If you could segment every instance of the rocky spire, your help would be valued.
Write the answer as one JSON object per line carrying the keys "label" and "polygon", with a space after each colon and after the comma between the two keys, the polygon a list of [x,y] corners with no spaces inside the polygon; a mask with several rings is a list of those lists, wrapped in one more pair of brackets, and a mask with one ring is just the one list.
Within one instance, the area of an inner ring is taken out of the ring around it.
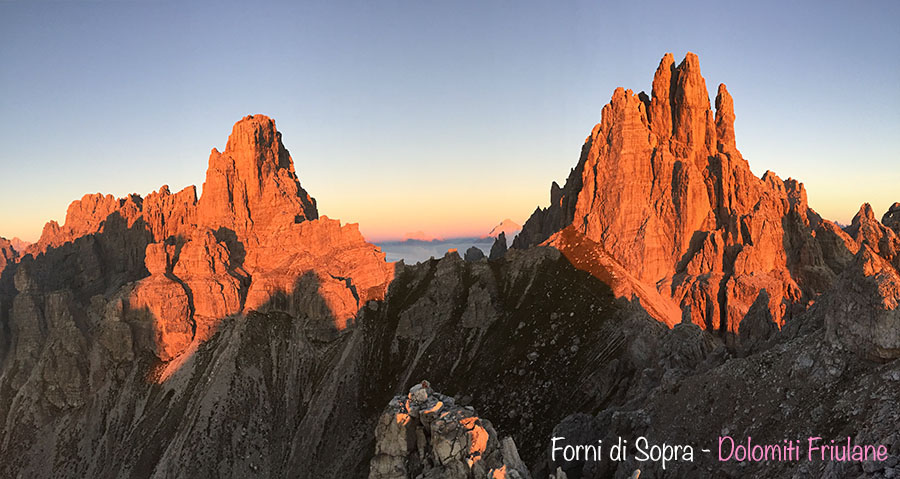
{"label": "rocky spire", "polygon": [[19,256],[17,250],[13,247],[12,243],[4,238],[0,237],[0,274],[4,270],[7,265],[15,262]]}
{"label": "rocky spire", "polygon": [[[64,225],[49,221],[39,242],[29,247],[35,266],[35,283],[48,292],[69,286],[82,304],[101,293],[108,296],[114,292],[127,311],[114,316],[139,328],[135,344],[166,362],[180,356],[192,341],[205,341],[222,318],[252,310],[273,309],[314,317],[329,331],[346,328],[367,301],[383,299],[394,268],[384,261],[384,253],[365,241],[356,224],[341,225],[339,221],[318,217],[315,201],[301,188],[290,156],[272,119],[254,114],[235,123],[224,151],[212,150],[202,196],[198,201],[193,185],[173,195],[167,185],[143,198],[135,194],[122,198],[92,193],[70,204]],[[19,262],[0,240],[0,271],[5,267],[7,257]],[[274,299],[278,295],[292,296],[289,302]]]}
{"label": "rocky spire", "polygon": [[[607,257],[634,278],[620,278],[614,291],[639,291],[645,297],[661,295],[663,300],[655,301],[656,318],[673,325],[682,319],[681,311],[689,312],[690,321],[708,328],[735,333],[752,304],[768,304],[774,323],[781,326],[789,304],[804,309],[806,297],[813,297],[838,274],[846,254],[834,250],[847,242],[841,237],[818,244],[819,239],[843,235],[836,226],[824,221],[808,207],[801,184],[791,179],[784,181],[771,172],[760,178],[754,175],[735,147],[733,101],[724,84],[718,90],[714,115],[697,55],[689,52],[676,68],[671,53],[663,57],[654,73],[652,99],[618,87],[584,145],[581,159],[565,189],[554,192],[550,208],[537,211],[526,223],[516,247],[543,243],[559,248],[566,257],[581,257],[583,252],[565,250],[592,243],[602,250],[594,256]],[[572,205],[573,213],[569,216],[558,205]],[[828,257],[835,268],[819,267]],[[769,301],[758,300],[764,289]],[[808,251],[795,251],[803,244]]]}
{"label": "rocky spire", "polygon": [[869,203],[863,203],[857,213],[852,220],[852,224],[859,224],[866,221],[871,222],[875,222],[875,217],[873,209]]}
{"label": "rocky spire", "polygon": [[197,218],[199,225],[216,230],[221,227],[233,230],[240,239],[248,238],[252,241],[259,236],[275,232],[291,224],[319,217],[315,202],[301,186],[294,170],[292,159],[282,143],[280,133],[276,129],[274,120],[262,115],[248,115],[235,124],[224,151],[212,150],[202,195],[199,201]]}
{"label": "rocky spire", "polygon": [[652,87],[652,97],[649,109],[649,113],[651,124],[651,129],[659,138],[669,138],[672,134],[672,114],[671,107],[672,81],[675,76],[674,65],[674,58],[672,53],[666,53],[661,60],[653,78]]}
{"label": "rocky spire", "polygon": [[895,202],[882,217],[882,223],[886,226],[892,229],[895,233],[900,234],[900,202]]}
{"label": "rocky spire", "polygon": [[501,232],[497,237],[492,245],[489,257],[490,260],[495,260],[500,259],[504,257],[507,251],[507,242],[505,232]]}
{"label": "rocky spire", "polygon": [[689,151],[694,151],[705,146],[707,150],[711,150],[710,146],[714,146],[712,139],[714,129],[709,127],[713,124],[708,93],[706,87],[705,81],[701,74],[699,60],[696,54],[688,52],[680,65],[676,68],[675,88],[672,98],[673,136],[677,143],[675,151],[676,156],[687,157]]}
{"label": "rocky spire", "polygon": [[888,224],[877,220],[870,204],[865,202],[854,217],[850,225],[844,230],[860,246],[867,245],[876,253],[896,265],[900,270],[900,237]]}
{"label": "rocky spire", "polygon": [[272,119],[262,115],[250,115],[235,123],[224,151],[212,150],[202,196],[198,202],[195,187],[190,186],[173,195],[165,185],[143,199],[135,194],[120,199],[110,195],[90,194],[70,204],[63,227],[52,221],[46,225],[39,241],[28,249],[28,253],[37,254],[87,235],[101,232],[111,215],[117,215],[129,229],[141,217],[155,241],[162,241],[171,236],[189,237],[197,227],[206,227],[215,231],[224,228],[232,231],[238,240],[256,242],[296,223],[318,218],[315,200],[301,187],[291,158]]}
{"label": "rocky spire", "polygon": [[718,143],[718,150],[724,152],[730,152],[736,150],[734,127],[735,113],[734,115],[733,99],[727,90],[726,85],[723,83],[719,85],[715,102],[716,112],[715,118],[716,122],[716,132]]}
{"label": "rocky spire", "polygon": [[900,358],[900,309],[896,308],[900,300],[900,273],[880,255],[869,247],[870,243],[863,243],[851,264],[823,297],[822,304],[809,314],[826,325],[826,336],[833,342],[843,344],[846,348],[867,359],[879,362],[886,362]]}

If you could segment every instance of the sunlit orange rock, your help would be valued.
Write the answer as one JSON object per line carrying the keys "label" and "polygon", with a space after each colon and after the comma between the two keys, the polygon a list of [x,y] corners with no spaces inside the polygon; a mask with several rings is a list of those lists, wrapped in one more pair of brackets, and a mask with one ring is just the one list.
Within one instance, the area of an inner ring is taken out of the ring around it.
{"label": "sunlit orange rock", "polygon": [[300,185],[290,155],[283,145],[273,119],[260,115],[250,115],[236,123],[224,152],[212,151],[202,196],[198,202],[197,219],[198,227],[212,229],[230,251],[231,268],[243,270],[250,281],[243,310],[278,309],[317,318],[328,318],[336,329],[344,329],[363,304],[372,299],[382,299],[393,274],[393,266],[385,263],[383,253],[364,239],[355,224],[341,226],[340,222],[326,218],[319,219],[315,202]]}
{"label": "sunlit orange rock", "polygon": [[652,85],[652,97],[650,101],[649,112],[649,116],[652,124],[651,128],[659,137],[668,138],[672,133],[672,120],[671,93],[672,79],[675,74],[674,56],[670,53],[666,53],[661,60],[653,78]]}
{"label": "sunlit orange rock", "polygon": [[[791,179],[783,180],[770,171],[757,178],[735,146],[733,99],[724,84],[719,86],[713,112],[697,56],[689,53],[676,68],[671,53],[664,56],[654,76],[651,96],[617,88],[583,147],[581,158],[562,188],[553,183],[550,207],[536,210],[513,245],[520,248],[542,243],[555,244],[554,234],[571,226],[570,239],[579,235],[599,246],[598,257],[609,258],[638,282],[615,280],[614,287],[630,284],[623,296],[642,289],[631,284],[654,290],[662,300],[650,302],[654,317],[671,325],[681,313],[697,325],[736,335],[741,320],[764,290],[767,294],[772,316],[777,324],[804,308],[833,281],[852,256],[851,245],[837,226],[824,220],[808,207],[803,185]],[[572,256],[584,257],[589,253],[581,252]]]}
{"label": "sunlit orange rock", "polygon": [[[257,309],[274,309],[322,320],[334,330],[344,329],[368,300],[382,299],[393,276],[393,265],[384,262],[384,253],[363,238],[356,225],[318,217],[315,200],[300,186],[292,160],[271,118],[254,114],[236,122],[223,153],[213,149],[201,199],[192,185],[172,195],[167,185],[143,198],[135,194],[117,199],[111,195],[91,194],[70,204],[64,224],[48,222],[39,241],[27,249],[35,257],[87,237],[91,242],[75,247],[77,262],[63,254],[54,256],[55,268],[68,268],[80,283],[90,285],[91,294],[143,277],[129,292],[130,320],[144,330],[136,342],[165,360],[173,359],[193,340],[206,340],[223,317]],[[2,246],[2,266],[19,258],[12,250]]]}
{"label": "sunlit orange rock", "polygon": [[116,221],[121,220],[126,228],[138,227],[147,229],[157,243],[171,236],[182,235],[189,235],[195,223],[194,219],[197,199],[195,187],[191,186],[175,194],[170,194],[167,186],[162,186],[158,192],[154,192],[143,198],[135,193],[123,198],[116,198],[111,195],[89,194],[71,203],[68,208],[65,223],[61,226],[55,221],[51,221],[46,224],[39,240],[28,247],[27,252],[35,255],[44,252],[51,247],[57,247],[81,237],[102,232],[107,221],[111,220]]}
{"label": "sunlit orange rock", "polygon": [[168,186],[164,185],[156,192],[150,193],[143,201],[143,218],[156,241],[162,241],[170,237],[177,236],[189,238],[196,223],[196,208],[197,200],[196,187],[192,186],[187,187],[175,194],[171,194]]}
{"label": "sunlit orange rock", "polygon": [[[861,248],[865,244],[875,253],[881,256],[896,267],[900,269],[900,236],[892,229],[875,218],[873,210],[869,204],[864,203],[845,231],[850,235]],[[890,217],[886,222],[890,223]]]}
{"label": "sunlit orange rock", "polygon": [[152,243],[147,248],[145,258],[147,268],[151,275],[135,284],[128,300],[127,320],[136,326],[136,339],[137,345],[153,353],[162,361],[170,361],[186,349],[193,339],[193,328],[189,298],[183,286],[166,274],[171,267],[172,248],[160,243]]}
{"label": "sunlit orange rock", "polygon": [[21,255],[32,243],[23,240],[17,237],[15,237],[9,240],[12,247]]}
{"label": "sunlit orange rock", "polygon": [[141,209],[142,199],[137,194],[118,199],[111,195],[104,195],[97,193],[86,195],[79,200],[74,201],[68,206],[65,222],[61,227],[56,221],[50,221],[45,225],[40,239],[27,249],[27,253],[36,254],[44,252],[51,247],[57,247],[81,237],[101,231],[108,218],[115,213],[130,227],[141,217]]}
{"label": "sunlit orange rock", "polygon": [[481,460],[486,451],[489,436],[488,433],[482,425],[478,417],[473,417],[462,418],[459,422],[467,432],[468,452],[467,463],[471,468],[477,461]]}
{"label": "sunlit orange rock", "polygon": [[[271,236],[258,246],[249,248],[244,264],[253,279],[248,292],[245,309],[250,310],[265,307],[285,310],[310,316],[331,318],[337,329],[344,329],[362,305],[371,300],[383,299],[393,274],[393,265],[384,261],[385,254],[365,241],[355,224],[341,225],[339,221],[323,217],[316,220],[293,224],[279,235]],[[272,298],[284,297],[284,304],[273,303]]]}
{"label": "sunlit orange rock", "polygon": [[673,326],[681,321],[683,314],[676,303],[641,281],[624,268],[597,243],[580,232],[572,225],[551,236],[546,243],[560,251],[567,260],[578,269],[588,272],[608,285],[616,296],[638,301],[653,317],[669,326]]}
{"label": "sunlit orange rock", "polygon": [[715,110],[716,134],[718,145],[718,151],[723,152],[734,153],[736,150],[734,124],[735,118],[733,100],[731,96],[728,92],[725,84],[720,84],[718,90],[715,101]]}
{"label": "sunlit orange rock", "polygon": [[191,295],[193,307],[193,318],[197,328],[196,334],[199,340],[206,339],[213,330],[217,321],[241,311],[240,282],[238,274],[232,270],[230,263],[230,253],[225,243],[218,242],[210,230],[202,229],[195,232],[192,238],[181,247],[177,262],[171,271],[176,279],[182,282]]}
{"label": "sunlit orange rock", "polygon": [[5,269],[7,265],[13,263],[18,259],[19,255],[18,251],[14,247],[11,242],[0,236],[0,274]]}
{"label": "sunlit orange rock", "polygon": [[262,115],[250,115],[235,124],[224,151],[212,150],[202,196],[199,201],[197,217],[198,224],[212,229],[227,228],[234,232],[239,240],[250,246],[265,240],[268,236],[278,234],[292,225],[307,220],[316,219],[318,215],[315,202],[300,185],[291,157],[281,141],[281,133],[276,130],[274,120]]}

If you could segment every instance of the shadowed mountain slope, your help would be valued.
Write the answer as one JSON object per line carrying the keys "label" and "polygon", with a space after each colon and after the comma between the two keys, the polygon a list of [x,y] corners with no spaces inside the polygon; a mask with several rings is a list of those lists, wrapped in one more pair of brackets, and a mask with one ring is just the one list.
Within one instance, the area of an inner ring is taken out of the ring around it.
{"label": "shadowed mountain slope", "polygon": [[[628,477],[640,466],[643,477],[802,477],[888,477],[890,465],[721,464],[707,458],[662,468],[657,464],[552,462],[547,453],[553,434],[584,441],[615,435],[650,435],[658,442],[702,442],[707,448],[723,430],[775,441],[792,434],[846,435],[887,444],[894,459],[900,452],[898,297],[900,252],[895,207],[879,222],[866,204],[845,231],[809,210],[802,184],[769,173],[756,177],[735,147],[732,100],[724,86],[719,88],[713,113],[697,58],[690,53],[678,67],[667,54],[655,74],[652,96],[617,89],[564,187],[552,186],[550,207],[534,212],[509,251],[501,234],[487,258],[470,251],[465,261],[455,252],[417,264],[391,263],[351,225],[320,216],[315,200],[303,189],[273,120],[256,114],[236,123],[224,151],[212,150],[202,198],[193,186],[173,195],[165,186],[145,197],[88,195],[70,205],[64,224],[48,223],[40,240],[22,252],[0,240],[0,477],[406,477],[406,472],[454,471],[450,478],[500,472],[574,478]],[[428,412],[408,423],[423,427],[421,439],[412,428],[391,428],[391,422],[420,410],[409,389],[427,379],[445,395],[426,392],[420,402],[454,416],[436,429]],[[449,441],[467,450],[440,449]]]}

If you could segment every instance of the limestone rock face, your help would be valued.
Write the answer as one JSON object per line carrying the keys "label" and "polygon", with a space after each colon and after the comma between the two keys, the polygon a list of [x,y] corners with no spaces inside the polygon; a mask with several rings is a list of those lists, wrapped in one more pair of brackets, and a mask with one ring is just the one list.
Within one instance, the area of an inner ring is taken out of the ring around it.
{"label": "limestone rock face", "polygon": [[193,319],[197,329],[196,336],[200,339],[206,339],[213,331],[218,320],[240,312],[242,308],[241,297],[241,280],[246,278],[231,267],[231,257],[230,252],[225,244],[217,240],[210,230],[200,230],[195,232],[191,240],[181,247],[178,259],[172,270],[172,275],[180,281],[192,299]]}
{"label": "limestone rock face", "polygon": [[563,257],[579,270],[585,271],[609,286],[617,297],[634,301],[654,317],[669,326],[679,323],[683,316],[676,303],[662,295],[653,288],[645,284],[624,268],[597,243],[579,232],[572,225],[549,237],[546,243],[562,253]]}
{"label": "limestone rock face", "polygon": [[34,367],[40,358],[41,350],[46,339],[44,333],[47,329],[43,308],[43,298],[27,267],[19,267],[15,274],[15,287],[18,293],[13,300],[11,309],[9,313],[9,325],[11,336],[11,342],[8,362],[16,364],[16,373],[11,379],[13,387],[17,388],[23,385],[28,375],[27,371]]}
{"label": "limestone rock face", "polygon": [[718,150],[722,152],[731,152],[736,151],[734,125],[735,117],[732,97],[728,92],[725,84],[719,84],[715,105],[716,111],[715,119],[716,125],[716,132],[718,144]]}
{"label": "limestone rock face", "polygon": [[[364,240],[357,227],[320,216],[300,186],[272,121],[256,116],[238,122],[224,153],[213,152],[203,199],[191,187],[172,195],[166,186],[144,198],[90,195],[72,205],[63,226],[50,222],[41,241],[0,271],[0,458],[0,477],[416,477],[528,477],[519,453],[537,477],[630,477],[639,466],[647,477],[858,477],[864,472],[889,477],[897,468],[882,464],[692,462],[597,461],[591,464],[548,464],[547,445],[554,432],[581,443],[642,435],[675,445],[715,439],[726,428],[772,443],[816,431],[841,431],[864,442],[889,444],[893,461],[900,455],[896,306],[898,289],[891,214],[879,224],[865,208],[846,231],[809,210],[802,184],[770,173],[754,177],[733,144],[733,100],[720,86],[713,115],[695,56],[677,65],[669,54],[660,63],[651,97],[618,89],[563,187],[553,183],[549,208],[536,211],[508,252],[492,261],[463,261],[456,252],[412,266],[385,263],[383,253]],[[382,407],[421,376],[439,381],[449,398],[421,384]]]}
{"label": "limestone rock face", "polygon": [[160,360],[169,361],[185,350],[192,340],[194,331],[189,297],[183,285],[166,274],[171,269],[171,255],[173,248],[160,243],[153,243],[147,247],[146,258],[146,265],[151,275],[138,282],[134,287],[128,300],[129,309],[126,319],[137,327],[136,335],[138,346],[156,355]]}
{"label": "limestone rock face", "polygon": [[167,185],[163,185],[157,192],[150,193],[143,201],[143,218],[156,241],[161,241],[173,236],[190,237],[192,229],[196,223],[196,209],[197,199],[196,188],[192,186],[187,187],[175,194],[171,194]]}
{"label": "limestone rock face", "polygon": [[[896,267],[900,269],[900,236],[891,228],[876,219],[870,205],[867,203],[862,205],[859,211],[845,231],[851,236],[860,247],[866,245],[875,253],[881,256]],[[889,224],[891,218],[887,218]]]}
{"label": "limestone rock face", "polygon": [[333,323],[334,329],[343,330],[363,305],[372,300],[383,299],[393,274],[393,265],[385,262],[385,254],[364,240],[356,224],[341,225],[339,221],[323,217],[318,219],[291,224],[278,235],[270,236],[258,246],[248,250],[244,264],[253,279],[247,294],[245,309],[280,310],[316,318],[324,318]]}
{"label": "limestone rock face", "polygon": [[478,247],[472,246],[466,250],[464,258],[467,261],[478,261],[485,258],[484,252]]}
{"label": "limestone rock face", "polygon": [[762,290],[757,298],[740,324],[739,330],[741,351],[746,354],[750,353],[758,349],[764,349],[766,344],[772,340],[778,333],[778,326],[774,321],[771,313],[770,300],[766,290]]}
{"label": "limestone rock face", "polygon": [[8,264],[14,263],[18,258],[19,254],[10,241],[9,241],[4,238],[0,237],[0,275]]}
{"label": "limestone rock face", "polygon": [[895,202],[889,209],[882,217],[882,223],[892,229],[895,233],[900,234],[900,202]]}
{"label": "limestone rock face", "polygon": [[142,215],[143,200],[136,194],[118,200],[111,195],[90,194],[70,204],[63,227],[52,220],[45,225],[41,238],[27,249],[25,253],[33,257],[33,277],[46,292],[64,288],[72,289],[77,301],[85,302],[95,294],[109,294],[126,283],[139,279],[147,274],[144,262],[144,255],[147,245],[155,240]]}
{"label": "limestone rock face", "polygon": [[760,178],[754,175],[735,145],[733,99],[724,85],[719,85],[714,115],[696,54],[689,53],[676,68],[671,54],[665,55],[654,75],[652,96],[617,88],[582,149],[581,159],[562,189],[553,184],[550,207],[534,213],[513,245],[520,248],[542,243],[567,226],[602,248],[597,253],[611,258],[646,288],[652,289],[677,308],[658,308],[656,318],[668,324],[679,323],[684,310],[696,325],[737,335],[740,322],[765,289],[773,321],[780,326],[832,282],[853,253],[846,248],[850,242],[833,223],[823,220],[808,207],[804,185],[790,179],[784,181],[769,171]]}
{"label": "limestone rock face", "polygon": [[[167,186],[162,186],[158,192],[151,193],[145,199],[135,193],[124,198],[116,198],[111,195],[89,194],[71,203],[68,208],[65,223],[61,227],[57,222],[51,221],[46,224],[39,240],[28,247],[25,253],[36,256],[91,235],[102,235],[111,236],[131,232],[131,236],[141,234],[156,242],[160,242],[171,236],[188,236],[195,223],[196,197],[196,189],[192,186],[172,195]],[[132,238],[124,239],[120,238],[109,243],[123,250],[122,246],[114,243],[136,243]],[[141,253],[146,245],[142,244]]]}
{"label": "limestone rock face", "polygon": [[70,204],[67,210],[65,223],[61,226],[56,221],[50,221],[45,225],[40,239],[34,244],[30,246],[27,252],[35,255],[46,252],[48,248],[60,246],[84,236],[99,232],[103,229],[104,224],[111,216],[115,215],[117,220],[122,221],[130,228],[141,215],[142,198],[137,195],[131,195],[125,198],[118,199],[110,195],[98,194],[88,194]]}
{"label": "limestone rock face", "polygon": [[530,474],[519,456],[513,438],[501,438],[490,422],[477,416],[473,408],[457,406],[453,398],[434,392],[427,380],[412,387],[406,396],[395,396],[379,419],[376,431],[375,455],[370,462],[369,479],[401,479],[421,477],[461,478],[531,478]]}
{"label": "limestone rock face", "polygon": [[833,341],[841,344],[866,359],[884,362],[900,358],[900,273],[866,243],[862,245],[851,267],[847,268],[834,286],[809,313],[825,324],[827,336]]}
{"label": "limestone rock face", "polygon": [[8,241],[15,250],[21,254],[23,252],[31,245],[31,243],[21,239],[17,237],[15,237]]}
{"label": "limestone rock face", "polygon": [[19,293],[14,299],[10,313],[11,347],[2,369],[2,376],[6,385],[13,388],[32,401],[32,408],[29,412],[34,420],[41,423],[51,420],[53,409],[62,410],[81,406],[87,398],[87,366],[86,362],[88,347],[84,332],[87,327],[83,313],[68,290],[55,291],[48,294],[43,293],[31,276],[29,266],[17,268],[15,279],[15,285]]}
{"label": "limestone rock face", "polygon": [[59,409],[76,408],[84,405],[88,398],[89,391],[87,353],[89,349],[87,339],[83,331],[85,328],[84,313],[75,300],[71,291],[62,290],[47,294],[44,307],[46,323],[48,330],[48,339],[36,369],[42,373],[31,379],[36,387],[42,390],[43,399],[51,405]]}
{"label": "limestone rock face", "polygon": [[[204,266],[198,274],[192,266],[176,267],[175,276],[185,280],[192,292],[196,286],[195,300],[196,315],[214,318],[242,310],[280,310],[324,319],[338,330],[342,330],[368,300],[383,298],[394,269],[384,261],[384,254],[365,241],[355,225],[343,225],[325,217],[319,218],[315,202],[299,184],[290,155],[284,147],[273,120],[261,115],[247,116],[235,125],[224,152],[212,151],[202,196],[197,205],[197,223],[199,228],[212,231],[219,245],[212,249],[204,247],[220,266],[212,270]],[[182,254],[193,255],[195,239],[185,245]],[[203,243],[211,247],[212,236],[205,234]]]}
{"label": "limestone rock face", "polygon": [[506,254],[507,250],[507,241],[506,237],[505,232],[501,232],[497,237],[494,242],[491,248],[489,259],[494,260],[502,258]]}
{"label": "limestone rock face", "polygon": [[214,149],[210,157],[203,197],[198,202],[195,187],[191,186],[172,195],[167,185],[143,198],[135,194],[118,199],[111,195],[89,194],[69,206],[63,226],[53,221],[46,224],[40,240],[29,247],[27,252],[35,255],[85,236],[102,232],[112,218],[130,228],[137,225],[150,232],[154,242],[160,242],[174,236],[189,238],[194,227],[201,226],[217,231],[222,227],[236,233],[238,240],[256,243],[292,224],[318,217],[315,202],[300,186],[290,155],[283,145],[273,120],[261,115],[251,115],[235,124],[224,152],[220,153]]}
{"label": "limestone rock face", "polygon": [[253,244],[296,223],[318,218],[315,202],[300,185],[294,170],[293,161],[281,142],[281,133],[276,130],[274,120],[262,115],[250,115],[235,124],[224,151],[220,153],[216,148],[211,152],[203,194],[198,204],[197,219],[200,225],[216,230],[222,227],[235,231],[238,239]]}
{"label": "limestone rock face", "polygon": [[652,122],[652,129],[657,132],[670,135],[673,130],[672,115],[672,93],[673,79],[677,78],[677,73],[675,72],[674,57],[672,53],[666,53],[661,60],[655,73],[652,83],[652,95],[649,107],[649,117]]}
{"label": "limestone rock face", "polygon": [[[39,241],[28,248],[33,263],[31,277],[45,292],[70,287],[83,305],[96,295],[119,298],[126,306],[115,325],[106,325],[119,330],[126,323],[136,327],[135,344],[167,362],[180,354],[192,340],[207,340],[222,318],[255,309],[280,310],[311,317],[333,331],[344,329],[366,302],[383,298],[394,271],[384,260],[385,255],[363,238],[357,226],[319,217],[314,200],[301,188],[290,156],[272,119],[259,115],[246,117],[235,124],[224,151],[211,153],[202,199],[192,185],[173,195],[167,185],[143,198],[135,194],[119,199],[110,195],[90,194],[70,204],[63,226],[49,221]],[[0,242],[0,268],[19,259],[15,251]]]}
{"label": "limestone rock face", "polygon": [[466,264],[457,254],[448,253],[437,264],[433,273],[432,287],[418,296],[414,302],[400,314],[396,334],[399,339],[423,340],[434,337],[436,331],[453,318],[454,311],[436,306],[442,304],[450,304],[459,301],[466,291],[462,282],[461,273]]}
{"label": "limestone rock face", "polygon": [[[672,97],[673,147],[676,151],[676,156],[682,156],[682,152],[689,157],[693,154],[697,156],[696,161],[704,161],[699,157],[704,151],[715,147],[715,135],[712,131],[713,119],[710,109],[710,103],[705,81],[700,72],[699,58],[689,51],[680,65],[676,68],[673,80],[673,87],[669,93]],[[657,132],[661,138],[667,137],[667,132]]]}

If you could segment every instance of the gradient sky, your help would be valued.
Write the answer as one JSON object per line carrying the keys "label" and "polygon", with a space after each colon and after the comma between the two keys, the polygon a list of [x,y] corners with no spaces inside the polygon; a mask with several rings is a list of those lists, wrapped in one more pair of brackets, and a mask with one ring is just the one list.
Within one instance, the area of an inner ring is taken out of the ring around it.
{"label": "gradient sky", "polygon": [[633,2],[503,1],[451,2],[397,1],[251,3],[139,1],[0,1],[0,235],[35,240],[47,219],[63,220],[68,203],[88,192],[145,194],[167,183],[173,191],[203,182],[210,148],[223,148],[233,123],[248,113],[263,113],[276,119],[304,187],[318,200],[321,214],[359,224],[369,240],[384,240],[420,230],[439,237],[485,233],[504,217],[522,223],[537,205],[547,205],[551,180],[562,181],[577,161],[581,146],[616,86],[649,91],[654,70],[664,52],[673,52],[679,62],[687,50],[697,52],[710,91],[724,81],[735,99],[737,144],[757,176],[769,169],[805,182],[812,207],[828,218],[847,223],[865,200],[881,215],[900,193],[900,2],[665,2],[638,4]]}

